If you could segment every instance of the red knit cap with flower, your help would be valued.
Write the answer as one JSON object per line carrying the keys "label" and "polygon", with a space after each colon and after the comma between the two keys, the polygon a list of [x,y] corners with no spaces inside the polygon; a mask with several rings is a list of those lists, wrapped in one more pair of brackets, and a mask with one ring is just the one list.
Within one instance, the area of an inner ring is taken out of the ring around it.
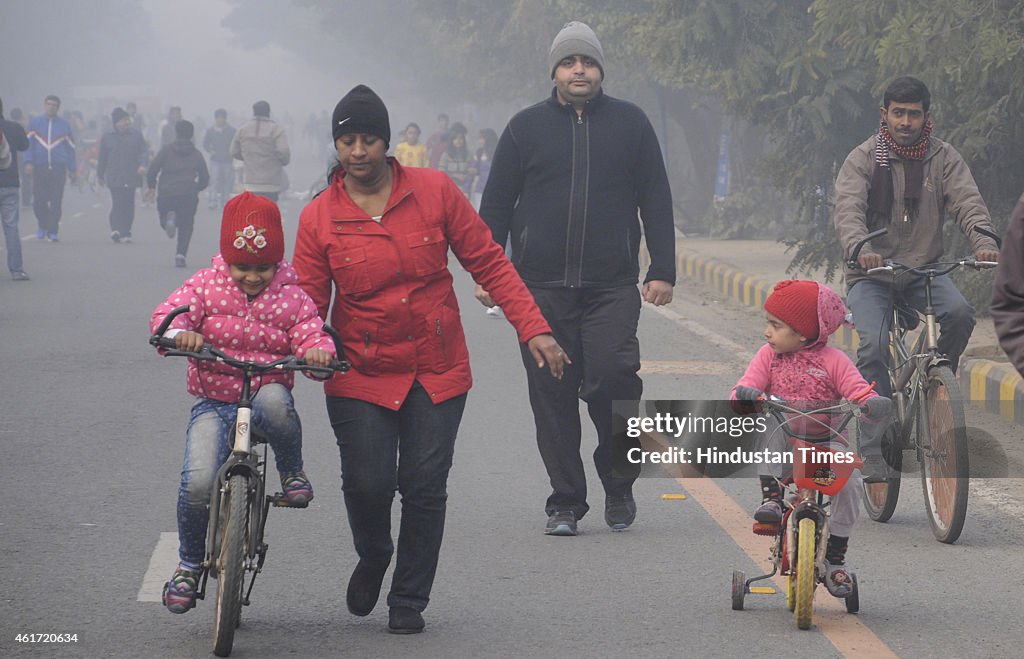
{"label": "red knit cap with flower", "polygon": [[794,329],[800,335],[809,340],[817,339],[819,333],[818,302],[819,286],[817,282],[805,280],[785,280],[776,284],[771,295],[767,299],[764,304],[765,310]]}
{"label": "red knit cap with flower", "polygon": [[275,202],[267,198],[245,192],[228,201],[224,208],[221,228],[220,247],[221,255],[227,263],[233,265],[278,263],[284,256],[284,238],[280,212]]}

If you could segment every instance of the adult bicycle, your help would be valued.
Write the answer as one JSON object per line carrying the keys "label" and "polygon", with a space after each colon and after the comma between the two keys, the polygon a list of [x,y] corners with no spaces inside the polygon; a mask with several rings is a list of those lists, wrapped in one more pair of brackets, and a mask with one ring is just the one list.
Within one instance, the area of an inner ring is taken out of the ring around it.
{"label": "adult bicycle", "polygon": [[[891,518],[898,500],[904,451],[913,450],[919,463],[926,510],[934,536],[942,543],[954,543],[962,532],[968,504],[969,456],[963,397],[949,359],[939,351],[937,317],[932,301],[932,286],[935,279],[963,267],[980,269],[996,267],[996,262],[978,260],[971,256],[913,267],[887,260],[882,266],[865,270],[866,274],[892,273],[894,282],[888,334],[889,374],[893,403],[893,419],[882,439],[882,453],[888,468],[884,481],[863,484],[863,500],[867,514],[873,521],[886,522]],[[920,314],[898,294],[900,278],[917,276],[923,282],[925,305]],[[864,244],[888,231],[884,228],[869,234],[856,245],[848,262],[850,267],[859,269],[858,256]],[[1000,242],[998,236],[984,229],[974,228],[980,233]],[[923,327],[915,339],[913,333],[923,322]]]}
{"label": "adult bicycle", "polygon": [[[752,583],[779,575],[787,578],[787,607],[793,612],[797,628],[807,630],[812,624],[814,590],[827,577],[826,552],[830,526],[832,497],[840,492],[861,462],[852,452],[835,449],[835,443],[843,444],[842,434],[849,423],[862,412],[859,402],[843,401],[837,404],[808,410],[771,396],[756,401],[757,408],[774,417],[778,425],[775,432],[784,432],[793,446],[793,475],[780,481],[784,491],[782,521],[777,524],[754,523],[754,533],[774,537],[771,552],[772,572],[748,579],[740,569],[732,572],[732,610],[742,610],[747,593],[774,593],[773,589],[751,588]],[[860,607],[860,589],[856,574],[851,572],[851,591],[844,599],[847,612],[856,613]]]}
{"label": "adult bicycle", "polygon": [[[299,371],[326,376],[349,370],[349,365],[345,360],[333,361],[329,367],[312,366],[291,355],[265,364],[236,359],[207,344],[196,352],[178,350],[174,339],[162,337],[176,316],[189,311],[188,304],[174,308],[149,339],[151,345],[164,350],[164,356],[180,356],[201,361],[216,361],[238,369],[243,375],[240,397],[234,421],[231,452],[217,473],[215,485],[211,490],[205,560],[201,565],[202,573],[196,595],[197,600],[205,599],[208,577],[217,579],[214,627],[214,654],[227,657],[232,649],[235,630],[241,623],[241,606],[249,604],[256,576],[262,571],[268,548],[263,536],[270,506],[305,508],[309,503],[289,504],[282,492],[265,495],[267,451],[267,439],[251,426],[252,401],[251,380],[263,373],[273,371]],[[324,329],[340,347],[340,339],[333,329],[325,325]],[[263,451],[258,451],[257,445],[263,443]]]}

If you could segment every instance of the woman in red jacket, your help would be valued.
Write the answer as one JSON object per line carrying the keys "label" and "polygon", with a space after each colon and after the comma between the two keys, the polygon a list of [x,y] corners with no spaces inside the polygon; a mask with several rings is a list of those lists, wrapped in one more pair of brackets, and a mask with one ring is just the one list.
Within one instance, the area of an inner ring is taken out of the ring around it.
{"label": "woman in red jacket", "polygon": [[403,497],[396,566],[388,599],[390,632],[417,633],[425,627],[421,613],[428,603],[442,539],[447,497],[446,486],[457,432],[471,380],[469,357],[447,260],[449,247],[474,279],[490,292],[542,368],[559,378],[568,359],[515,270],[465,196],[445,172],[405,167],[386,155],[390,137],[388,113],[379,96],[361,84],[341,99],[333,112],[332,129],[339,162],[328,174],[328,186],[301,213],[294,258],[300,285],[310,294],[325,319],[334,293],[330,322],[341,333],[345,355],[355,368],[325,383],[328,411],[340,451],[344,499],[359,561],[347,586],[347,606],[354,615],[367,616],[377,603],[383,577],[394,552],[390,523],[395,488]]}

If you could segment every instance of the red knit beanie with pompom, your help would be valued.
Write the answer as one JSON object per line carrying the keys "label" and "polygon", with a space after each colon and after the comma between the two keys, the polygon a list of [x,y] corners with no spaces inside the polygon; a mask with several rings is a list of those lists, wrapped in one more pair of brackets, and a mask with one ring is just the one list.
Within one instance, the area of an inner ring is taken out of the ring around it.
{"label": "red knit beanie with pompom", "polygon": [[280,212],[275,202],[265,197],[258,196],[247,191],[229,200],[224,206],[221,229],[220,246],[221,255],[227,263],[233,265],[278,263],[284,256],[284,238]]}
{"label": "red knit beanie with pompom", "polygon": [[811,342],[819,336],[819,322],[817,309],[818,303],[819,286],[817,282],[805,280],[785,280],[776,284],[771,295],[767,299],[764,304],[765,310],[794,329],[799,334]]}

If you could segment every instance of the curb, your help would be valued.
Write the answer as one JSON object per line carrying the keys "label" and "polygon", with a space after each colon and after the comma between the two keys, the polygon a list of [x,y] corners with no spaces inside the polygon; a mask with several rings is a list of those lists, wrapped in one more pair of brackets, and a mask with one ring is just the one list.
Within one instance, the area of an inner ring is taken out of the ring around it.
{"label": "curb", "polygon": [[[961,389],[970,404],[1024,426],[1024,380],[1010,364],[975,358],[967,358],[961,363],[958,374]],[[775,284],[753,277],[711,258],[701,257],[677,248],[676,253],[676,274],[701,282],[718,293],[755,309],[760,309]],[[855,350],[859,344],[856,331],[844,325],[833,335],[836,343],[846,349]],[[651,262],[646,246],[642,244],[640,252],[640,266],[645,269]]]}

